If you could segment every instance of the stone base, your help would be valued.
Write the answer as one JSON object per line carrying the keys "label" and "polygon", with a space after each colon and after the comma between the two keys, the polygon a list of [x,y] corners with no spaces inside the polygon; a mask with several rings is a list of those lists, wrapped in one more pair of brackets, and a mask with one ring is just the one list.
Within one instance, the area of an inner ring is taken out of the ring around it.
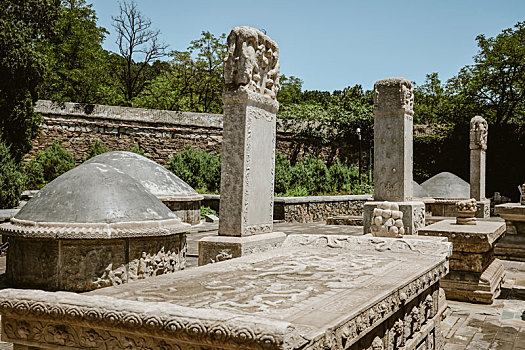
{"label": "stone base", "polygon": [[176,215],[184,222],[195,225],[200,223],[200,210],[201,202],[200,200],[186,201],[179,201],[163,200],[163,203]]}
{"label": "stone base", "polygon": [[[459,201],[465,199],[436,199],[426,202],[426,211],[432,214],[430,216],[457,217],[457,212],[456,203]],[[477,210],[475,216],[477,218],[486,218],[490,217],[490,199],[484,199],[476,202],[477,206]]]}
{"label": "stone base", "polygon": [[496,259],[481,274],[470,272],[456,271],[452,271],[440,281],[440,286],[444,289],[447,299],[469,302],[491,304],[499,295],[501,291],[501,286],[504,280],[505,274],[503,265],[500,260]]}
{"label": "stone base", "polygon": [[505,219],[506,227],[506,235],[496,244],[495,251],[496,256],[501,259],[519,261],[525,261],[525,205],[521,205],[520,203],[508,203],[495,206],[495,213]]}
{"label": "stone base", "polygon": [[139,237],[112,239],[31,239],[13,236],[9,237],[9,250],[7,258],[6,274],[8,286],[18,288],[31,288],[52,291],[61,290],[79,292],[85,292],[99,288],[117,285],[145,278],[173,272],[186,268],[186,234],[180,233],[167,236],[151,237]]}
{"label": "stone base", "polygon": [[287,235],[282,232],[272,232],[270,233],[253,235],[253,236],[236,237],[230,236],[210,236],[202,238],[199,242],[199,258],[198,265],[200,266],[243,256],[255,253],[267,251],[281,246]]}
{"label": "stone base", "polygon": [[[399,209],[403,214],[403,223],[405,230],[405,234],[410,235],[417,235],[418,229],[425,227],[425,205],[423,202],[415,201],[410,201],[408,202],[395,202],[399,205]],[[377,201],[366,202],[364,206],[363,217],[363,224],[364,234],[371,233],[370,227],[373,216],[373,211],[377,206],[381,202]]]}

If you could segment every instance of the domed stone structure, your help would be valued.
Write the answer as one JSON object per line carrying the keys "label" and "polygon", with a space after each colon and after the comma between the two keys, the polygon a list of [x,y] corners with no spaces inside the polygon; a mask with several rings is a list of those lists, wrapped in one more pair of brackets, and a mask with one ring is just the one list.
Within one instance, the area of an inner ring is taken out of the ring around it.
{"label": "domed stone structure", "polygon": [[186,262],[186,247],[185,234],[190,226],[185,224],[162,203],[136,180],[112,167],[103,164],[93,163],[78,167],[62,175],[44,187],[8,223],[0,225],[0,234],[8,236],[9,246],[6,273],[8,282],[12,287],[52,290],[86,291],[183,269]]}
{"label": "domed stone structure", "polygon": [[427,193],[423,187],[416,182],[417,181],[412,180],[413,192],[413,197],[416,198],[422,198],[429,197]]}
{"label": "domed stone structure", "polygon": [[429,196],[435,198],[450,199],[452,198],[457,199],[459,198],[464,199],[470,197],[470,187],[469,183],[457,176],[449,172],[441,172],[422,183],[421,185],[428,195]]}
{"label": "domed stone structure", "polygon": [[85,164],[98,163],[111,166],[137,180],[149,191],[159,199],[167,206],[183,221],[192,224],[196,224],[200,222],[200,202],[204,197],[199,194],[190,186],[166,168],[147,158],[132,152],[116,151],[101,154],[88,160]]}

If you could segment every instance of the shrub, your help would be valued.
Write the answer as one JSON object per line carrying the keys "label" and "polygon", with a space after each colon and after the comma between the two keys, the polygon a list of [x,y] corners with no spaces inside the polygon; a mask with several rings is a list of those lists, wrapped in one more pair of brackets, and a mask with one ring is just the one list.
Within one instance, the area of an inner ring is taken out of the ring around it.
{"label": "shrub", "polygon": [[87,156],[86,156],[85,160],[87,160],[98,155],[105,153],[109,151],[101,141],[97,139],[93,145],[92,143],[92,145]]}
{"label": "shrub", "polygon": [[53,180],[57,177],[75,167],[75,161],[72,155],[60,145],[54,141],[51,146],[47,147],[42,153],[38,153],[35,158],[28,163],[24,168],[26,176],[26,188],[34,189],[43,187],[47,183]]}
{"label": "shrub", "polygon": [[212,209],[208,206],[201,206],[200,209],[200,218],[203,219],[204,219],[206,215],[213,215],[218,216],[217,212],[213,209]]}
{"label": "shrub", "polygon": [[24,182],[24,178],[23,174],[20,170],[20,166],[15,161],[11,155],[8,147],[4,143],[0,141],[0,209],[16,207],[18,205]]}
{"label": "shrub", "polygon": [[150,154],[139,146],[138,145],[134,145],[130,152],[132,152],[145,157],[150,157]]}
{"label": "shrub", "polygon": [[182,152],[175,154],[170,160],[166,168],[171,171],[199,192],[210,192],[214,193],[218,191],[220,187],[221,165],[221,158],[204,151],[198,151],[188,148]]}
{"label": "shrub", "polygon": [[274,191],[277,194],[284,194],[289,189],[292,176],[291,173],[291,166],[289,161],[285,155],[281,153],[277,152],[275,159],[275,168]]}
{"label": "shrub", "polygon": [[297,164],[292,169],[290,188],[293,189],[296,187],[301,187],[307,190],[309,195],[331,192],[331,181],[329,173],[325,163],[318,158],[312,156]]}
{"label": "shrub", "polygon": [[357,166],[352,165],[348,166],[343,164],[338,160],[329,168],[328,172],[330,177],[332,190],[334,192],[338,192],[342,190],[349,191],[347,188],[351,188],[352,184],[357,183],[359,175]]}

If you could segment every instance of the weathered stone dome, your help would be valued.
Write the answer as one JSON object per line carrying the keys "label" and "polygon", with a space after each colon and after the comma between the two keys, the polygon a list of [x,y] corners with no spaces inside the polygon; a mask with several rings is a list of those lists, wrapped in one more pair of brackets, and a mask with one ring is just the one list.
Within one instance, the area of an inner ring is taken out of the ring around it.
{"label": "weathered stone dome", "polygon": [[437,198],[470,198],[470,184],[457,176],[449,172],[442,172],[432,177],[421,184],[423,188],[430,197]]}
{"label": "weathered stone dome", "polygon": [[150,192],[158,198],[162,200],[187,199],[188,200],[200,200],[204,197],[199,194],[189,185],[164,167],[146,157],[140,155],[132,152],[120,151],[111,151],[99,155],[92,158],[85,162],[85,164],[96,163],[104,164],[113,167],[138,181]]}
{"label": "weathered stone dome", "polygon": [[145,188],[162,201],[178,216],[184,221],[193,224],[199,222],[200,214],[200,202],[204,197],[199,194],[190,186],[166,168],[147,158],[132,152],[118,151],[113,151],[101,154],[88,160],[85,164],[91,164],[95,163],[104,164],[112,167],[130,176],[142,184]]}
{"label": "weathered stone dome", "polygon": [[427,193],[424,188],[415,181],[413,179],[412,183],[413,189],[413,197],[416,198],[422,198],[429,197]]}
{"label": "weathered stone dome", "polygon": [[53,290],[86,291],[170,272],[184,268],[186,259],[186,245],[185,234],[190,226],[185,224],[167,207],[133,178],[112,167],[97,163],[81,165],[58,177],[43,188],[7,223],[0,225],[0,233],[8,237],[9,245],[6,272],[8,283],[14,287]]}

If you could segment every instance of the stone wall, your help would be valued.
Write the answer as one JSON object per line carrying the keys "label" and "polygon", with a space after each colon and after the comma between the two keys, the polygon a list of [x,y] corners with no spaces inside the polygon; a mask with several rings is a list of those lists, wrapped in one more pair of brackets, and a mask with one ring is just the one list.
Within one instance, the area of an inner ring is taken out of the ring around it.
{"label": "stone wall", "polygon": [[[78,164],[83,161],[94,143],[99,140],[110,150],[131,150],[134,146],[138,146],[150,154],[150,158],[161,164],[166,164],[173,153],[184,150],[187,146],[217,154],[222,151],[222,115],[158,110],[124,107],[71,103],[55,103],[45,100],[37,101],[35,110],[42,115],[42,123],[39,134],[33,143],[32,149],[25,159],[30,160],[37,152],[42,151],[54,141],[59,143],[73,155]],[[321,137],[307,136],[299,136],[297,131],[317,127],[314,122],[302,122],[277,120],[277,150],[285,154],[293,161],[299,160],[309,155],[315,155],[329,163],[338,158],[349,163],[357,164],[357,140],[350,140],[342,145],[341,142],[323,143]],[[367,169],[368,157],[363,156],[364,168]],[[366,153],[365,147],[362,154]]]}
{"label": "stone wall", "polygon": [[[351,216],[363,216],[363,211],[364,203],[372,199],[372,195],[342,195],[338,196],[320,196],[298,197],[274,197],[274,209],[273,220],[283,220],[287,222],[299,222],[303,223],[325,221],[328,217],[344,215]],[[201,205],[207,206],[216,211],[219,212],[220,195],[205,195]]]}

